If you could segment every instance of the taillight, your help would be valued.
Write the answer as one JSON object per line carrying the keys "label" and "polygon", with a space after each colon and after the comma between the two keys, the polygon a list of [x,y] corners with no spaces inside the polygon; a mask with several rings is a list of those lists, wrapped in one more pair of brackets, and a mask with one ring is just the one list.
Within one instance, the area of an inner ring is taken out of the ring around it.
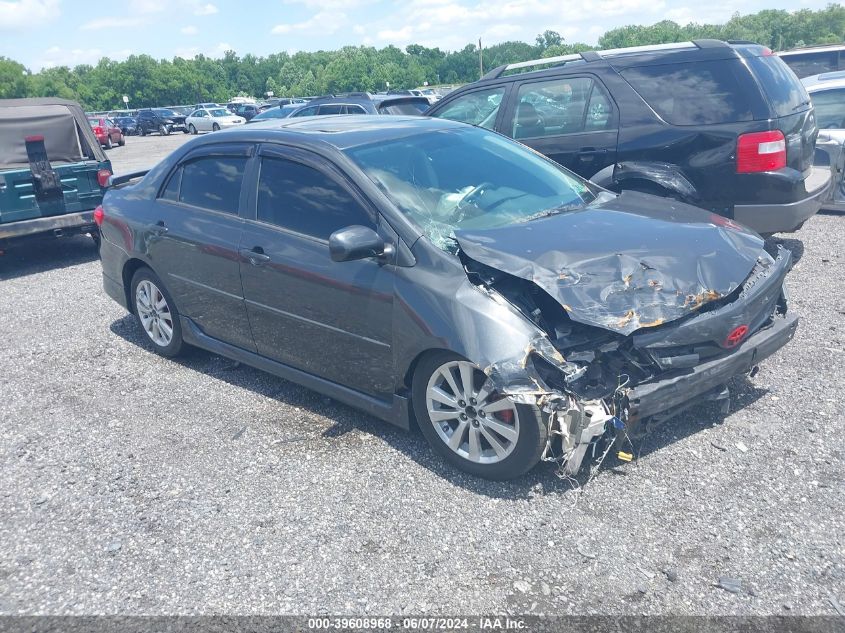
{"label": "taillight", "polygon": [[95,135],[104,135],[104,133],[105,133],[103,128],[99,126],[97,126],[93,128]]}
{"label": "taillight", "polygon": [[107,187],[109,179],[113,174],[107,169],[102,169],[97,172],[97,180],[100,187],[103,188]]}
{"label": "taillight", "polygon": [[779,130],[743,134],[738,137],[737,144],[737,173],[749,173],[771,171],[786,167],[786,145],[783,133]]}
{"label": "taillight", "polygon": [[103,221],[105,216],[103,208],[100,204],[95,209],[93,213],[93,219],[97,226],[102,226]]}

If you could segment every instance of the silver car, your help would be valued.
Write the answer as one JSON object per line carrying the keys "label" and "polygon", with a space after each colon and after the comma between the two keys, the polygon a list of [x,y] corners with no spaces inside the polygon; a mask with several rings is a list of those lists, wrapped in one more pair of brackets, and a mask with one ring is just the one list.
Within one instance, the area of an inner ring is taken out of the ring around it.
{"label": "silver car", "polygon": [[246,121],[244,118],[233,114],[221,106],[220,108],[198,109],[191,113],[186,119],[186,125],[188,130],[191,134],[195,134],[206,131],[216,131],[241,125]]}
{"label": "silver car", "polygon": [[805,77],[802,81],[813,102],[819,131],[816,147],[815,165],[829,165],[833,176],[833,183],[827,201],[823,203],[823,208],[845,211],[845,183],[842,178],[845,173],[845,71],[836,71]]}

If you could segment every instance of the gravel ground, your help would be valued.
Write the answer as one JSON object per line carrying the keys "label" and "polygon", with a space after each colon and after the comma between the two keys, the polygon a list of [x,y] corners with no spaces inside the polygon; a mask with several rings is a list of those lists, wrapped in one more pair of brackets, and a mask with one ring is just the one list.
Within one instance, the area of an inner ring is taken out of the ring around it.
{"label": "gravel ground", "polygon": [[[0,259],[0,421],[0,614],[348,613],[763,614],[835,614],[834,604],[845,604],[843,412],[839,390],[845,381],[845,257],[840,250],[845,216],[819,215],[786,242],[801,258],[789,280],[793,308],[803,318],[795,341],[765,364],[757,378],[736,380],[730,414],[723,419],[713,407],[701,407],[669,422],[642,443],[638,462],[603,468],[578,494],[546,464],[514,483],[493,483],[469,478],[441,463],[417,432],[405,433],[296,385],[198,350],[175,363],[148,352],[134,323],[101,289],[100,267],[89,239],[75,238],[36,249],[13,249]],[[126,147],[110,151],[117,173],[139,168],[189,137],[129,138]],[[740,581],[734,592],[718,586],[720,576]]]}

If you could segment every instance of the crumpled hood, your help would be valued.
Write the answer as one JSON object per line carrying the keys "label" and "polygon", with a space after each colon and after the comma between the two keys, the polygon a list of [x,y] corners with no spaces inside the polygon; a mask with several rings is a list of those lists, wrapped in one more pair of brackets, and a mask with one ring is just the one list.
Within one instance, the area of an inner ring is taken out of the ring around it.
{"label": "crumpled hood", "polygon": [[634,192],[626,192],[604,203],[527,222],[492,229],[455,231],[460,248],[471,259],[509,274],[535,283],[560,303],[572,320],[628,335],[639,328],[656,326],[679,318],[697,310],[705,304],[730,294],[749,276],[759,256],[764,256],[763,241],[757,234],[727,219],[676,201]]}

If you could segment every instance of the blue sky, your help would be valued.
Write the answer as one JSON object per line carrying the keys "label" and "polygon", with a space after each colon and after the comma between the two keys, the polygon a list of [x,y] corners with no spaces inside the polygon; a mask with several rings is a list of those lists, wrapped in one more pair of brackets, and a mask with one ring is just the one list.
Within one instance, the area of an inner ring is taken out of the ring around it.
{"label": "blue sky", "polygon": [[157,58],[192,57],[198,53],[218,57],[227,49],[259,55],[285,51],[332,49],[345,45],[401,46],[414,42],[453,51],[481,38],[485,45],[507,40],[531,41],[546,28],[560,32],[566,40],[594,43],[605,30],[625,24],[650,24],[667,18],[680,22],[725,22],[734,12],[752,13],[765,8],[823,8],[829,0],[761,0],[703,2],[692,0],[260,0],[126,0],[118,3],[74,0],[0,0],[0,55],[15,59],[34,71],[44,67],[96,62],[102,55],[121,60],[131,54],[147,53]]}

